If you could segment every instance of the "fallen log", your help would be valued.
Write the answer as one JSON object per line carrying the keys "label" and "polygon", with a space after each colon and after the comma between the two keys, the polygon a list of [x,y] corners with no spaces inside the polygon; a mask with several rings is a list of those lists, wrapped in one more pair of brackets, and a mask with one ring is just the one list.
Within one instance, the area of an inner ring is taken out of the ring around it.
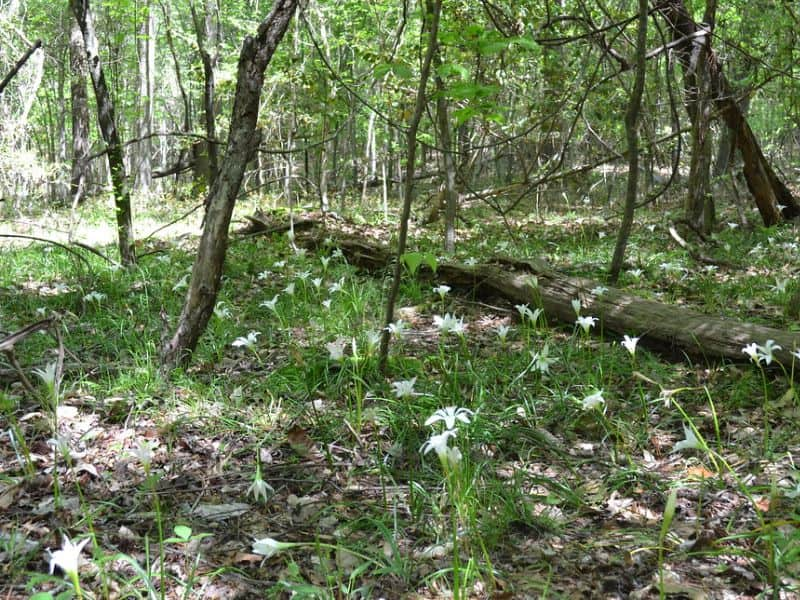
{"label": "fallen log", "polygon": [[644,299],[615,288],[604,288],[600,282],[588,278],[572,277],[558,273],[535,261],[503,261],[498,264],[484,264],[472,266],[453,264],[441,265],[438,270],[439,279],[451,285],[468,285],[479,291],[488,291],[499,295],[515,303],[525,303],[544,308],[546,319],[572,324],[576,317],[571,300],[580,299],[582,314],[597,317],[599,321],[596,331],[643,336],[651,347],[674,352],[679,351],[709,359],[722,358],[740,362],[749,360],[742,350],[747,345],[753,342],[763,345],[769,338],[782,348],[774,353],[775,358],[788,368],[793,359],[791,352],[800,348],[800,333],[744,322],[735,319],[710,315],[685,307]]}
{"label": "fallen log", "polygon": [[[643,337],[642,343],[655,350],[710,359],[726,359],[737,362],[747,362],[750,358],[741,350],[753,342],[762,345],[771,339],[782,348],[774,352],[775,359],[788,368],[794,358],[790,352],[800,350],[800,333],[707,314],[691,308],[641,298],[616,288],[606,288],[601,282],[587,278],[566,276],[553,270],[544,261],[496,258],[491,262],[475,265],[444,263],[439,265],[435,277],[440,282],[455,287],[470,288],[480,295],[497,295],[512,303],[544,308],[547,321],[573,325],[576,317],[571,301],[580,299],[582,315],[598,317],[599,322],[594,331],[622,335],[626,334]],[[365,237],[337,236],[329,230],[324,234],[331,237],[327,242],[340,248],[350,262],[368,270],[384,268],[393,256],[386,246]],[[315,248],[321,243],[318,230],[304,232],[298,243]]]}

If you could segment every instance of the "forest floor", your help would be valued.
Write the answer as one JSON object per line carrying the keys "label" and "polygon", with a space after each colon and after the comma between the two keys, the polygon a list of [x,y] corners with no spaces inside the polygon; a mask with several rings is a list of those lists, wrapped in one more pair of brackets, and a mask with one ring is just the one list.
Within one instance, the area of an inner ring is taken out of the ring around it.
{"label": "forest floor", "polygon": [[[126,272],[74,246],[86,262],[58,247],[16,239],[3,246],[0,274],[0,337],[55,313],[60,336],[37,334],[18,343],[0,362],[0,598],[50,598],[80,587],[85,598],[800,598],[800,399],[793,377],[795,364],[775,365],[767,340],[753,340],[760,361],[719,362],[660,356],[646,349],[647,330],[627,332],[643,342],[633,347],[594,324],[558,324],[537,311],[465,289],[439,289],[436,277],[405,269],[387,376],[378,372],[375,336],[381,329],[389,271],[361,271],[330,243],[313,250],[295,247],[285,235],[233,236],[218,306],[190,366],[165,380],[158,375],[163,310],[174,327],[181,306],[197,240],[184,224],[162,230],[139,247],[140,265]],[[637,220],[620,286],[630,293],[779,328],[798,329],[785,307],[796,288],[800,242],[797,226],[744,230],[728,213],[704,251],[728,266],[698,265],[668,236],[669,206]],[[476,210],[459,234],[457,262],[486,262],[494,255],[544,258],[564,273],[602,279],[612,253],[618,218],[593,206],[541,210],[502,223]],[[325,226],[389,245],[395,228],[381,224],[380,214],[359,211]],[[65,538],[86,543],[76,581],[47,570],[68,556],[57,552]],[[422,262],[439,254],[441,235],[437,226],[412,229],[412,250]],[[52,238],[41,225],[66,215],[31,213],[3,230]],[[76,239],[97,244],[91,226],[112,221],[110,210],[93,208]],[[148,228],[181,212],[165,206],[147,208]],[[47,369],[58,358],[59,337],[63,344],[64,376]],[[252,203],[237,208],[239,218],[256,210]]]}

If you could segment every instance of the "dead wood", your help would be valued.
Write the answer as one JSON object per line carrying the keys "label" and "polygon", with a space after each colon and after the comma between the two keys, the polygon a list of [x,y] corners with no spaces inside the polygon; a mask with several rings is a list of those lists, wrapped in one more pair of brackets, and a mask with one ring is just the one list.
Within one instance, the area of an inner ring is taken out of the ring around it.
{"label": "dead wood", "polygon": [[[539,259],[520,260],[501,257],[480,265],[449,263],[440,264],[435,276],[438,281],[456,288],[469,288],[479,295],[500,296],[512,303],[543,307],[549,323],[557,322],[572,326],[576,318],[571,300],[580,299],[583,314],[597,317],[600,321],[594,332],[643,336],[642,343],[655,350],[672,354],[684,354],[709,360],[720,358],[743,363],[749,359],[741,350],[752,342],[763,344],[770,339],[783,348],[775,353],[776,360],[787,366],[794,360],[790,352],[800,348],[800,333],[703,313],[698,310],[641,298],[616,288],[604,288],[601,282],[587,278],[567,276],[552,269]],[[339,248],[351,263],[368,270],[386,268],[394,256],[386,246],[363,237],[357,238],[333,234],[329,229],[325,235],[333,245]],[[298,237],[298,243],[310,248],[317,247],[324,242],[315,230]]]}

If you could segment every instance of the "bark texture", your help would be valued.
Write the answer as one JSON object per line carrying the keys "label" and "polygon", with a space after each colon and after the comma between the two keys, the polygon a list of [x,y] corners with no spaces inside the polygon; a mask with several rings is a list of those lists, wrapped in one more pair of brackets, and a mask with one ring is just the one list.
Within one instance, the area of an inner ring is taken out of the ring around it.
{"label": "bark texture", "polygon": [[136,259],[134,247],[133,222],[129,185],[127,183],[122,148],[116,124],[114,107],[104,74],[99,55],[99,48],[92,15],[89,0],[70,0],[72,9],[77,21],[83,37],[87,57],[89,72],[91,77],[96,98],[98,118],[102,136],[107,146],[107,152],[116,208],[118,244],[122,263],[126,265],[134,264]]}
{"label": "bark texture", "polygon": [[[723,73],[717,57],[709,45],[708,54],[707,73],[714,105],[728,128],[732,130],[744,163],[743,172],[749,189],[754,198],[765,226],[777,224],[784,218],[788,219],[800,216],[800,207],[786,186],[777,176],[766,159],[756,137],[736,101],[736,97]],[[696,45],[702,43],[703,33],[691,17],[683,0],[667,0],[658,8],[672,31],[673,39],[676,44],[673,49],[684,71],[686,93],[688,101],[687,108],[693,121],[695,116],[692,106],[698,89],[692,58],[697,56]]]}
{"label": "bark texture", "polygon": [[70,193],[73,207],[77,207],[85,199],[87,180],[89,169],[89,115],[88,96],[86,87],[88,74],[83,36],[76,20],[71,28],[70,47],[70,57],[71,79],[70,86],[72,122],[72,164],[70,184]]}
{"label": "bark texture", "polygon": [[220,284],[227,247],[228,233],[232,212],[240,189],[246,165],[254,158],[261,136],[257,126],[257,121],[265,71],[297,7],[298,0],[277,0],[267,18],[261,23],[255,36],[245,38],[239,58],[236,90],[226,151],[220,170],[208,194],[206,218],[184,305],[175,333],[165,344],[162,350],[162,366],[165,371],[188,362],[213,312]]}
{"label": "bark texture", "polygon": [[[746,363],[748,358],[742,351],[743,347],[753,342],[763,345],[770,338],[783,348],[775,353],[775,358],[787,367],[794,361],[790,351],[800,349],[800,333],[740,321],[735,319],[711,315],[685,307],[644,299],[614,288],[609,288],[601,294],[593,292],[603,284],[593,279],[567,276],[552,270],[544,261],[495,258],[493,262],[471,266],[455,263],[439,264],[436,275],[437,281],[458,288],[468,288],[480,296],[500,296],[512,303],[543,307],[548,323],[559,322],[569,326],[574,325],[575,315],[572,300],[581,299],[582,314],[595,316],[600,320],[594,331],[642,336],[642,344],[652,349],[677,356],[685,354],[706,360],[723,359]],[[364,237],[335,237],[333,243],[340,248],[350,263],[366,270],[384,270],[394,257],[388,248]],[[297,237],[298,244],[314,248],[331,239],[331,230],[314,231],[308,223],[307,231]]]}

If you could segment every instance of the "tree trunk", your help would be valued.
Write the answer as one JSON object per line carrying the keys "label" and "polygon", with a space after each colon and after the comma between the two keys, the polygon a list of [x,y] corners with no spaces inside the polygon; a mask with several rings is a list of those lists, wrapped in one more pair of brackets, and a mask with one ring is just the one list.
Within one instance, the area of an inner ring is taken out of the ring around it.
{"label": "tree trunk", "polygon": [[[709,48],[708,69],[712,96],[716,107],[725,123],[733,132],[744,163],[743,173],[765,225],[770,226],[778,223],[784,218],[794,218],[800,216],[800,207],[784,183],[780,181],[767,161],[753,132],[735,100],[736,96],[724,76],[715,53]],[[693,79],[691,59],[699,28],[691,17],[682,0],[668,0],[659,9],[673,33],[673,40],[677,44],[672,48],[684,70],[687,97],[692,98],[697,86]],[[695,118],[690,108],[690,118]]]}
{"label": "tree trunk", "polygon": [[137,132],[139,140],[133,147],[131,163],[135,172],[134,183],[134,189],[145,196],[150,193],[152,185],[152,165],[153,145],[151,135],[153,127],[153,115],[154,103],[153,99],[155,68],[155,35],[154,12],[152,6],[148,0],[142,9],[142,22],[137,37],[137,46],[139,62],[139,84]]}
{"label": "tree trunk", "polygon": [[134,245],[133,221],[129,187],[127,183],[121,143],[116,125],[114,106],[106,82],[99,55],[98,43],[88,0],[70,0],[72,9],[75,15],[83,37],[88,61],[88,66],[96,98],[99,125],[104,140],[107,146],[108,161],[115,200],[118,242],[121,260],[124,265],[133,265],[136,260]]}
{"label": "tree trunk", "polygon": [[[217,27],[213,16],[214,8],[213,3],[207,2],[205,9],[205,19],[201,22],[192,0],[190,7],[199,51],[204,71],[203,101],[205,124],[207,140],[202,144],[196,144],[194,148],[196,153],[196,173],[201,179],[207,178],[210,190],[218,175],[219,163],[215,121],[216,116],[215,101],[215,71],[217,60],[216,48],[217,42]],[[205,156],[199,155],[205,152]]]}
{"label": "tree trunk", "polygon": [[626,193],[625,208],[610,267],[609,279],[612,284],[617,282],[622,266],[624,255],[633,221],[638,189],[639,155],[639,147],[638,124],[645,81],[647,21],[648,17],[647,0],[639,0],[639,11],[636,50],[636,66],[634,83],[624,119],[627,142],[628,160],[627,188]]}
{"label": "tree trunk", "polygon": [[716,7],[715,0],[709,0],[706,4],[706,14],[704,20],[704,34],[696,38],[693,44],[691,63],[691,76],[693,80],[694,96],[686,99],[691,102],[690,113],[694,115],[692,122],[692,152],[687,194],[685,204],[685,217],[696,229],[707,235],[711,233],[715,217],[714,205],[710,190],[711,145],[710,140],[711,98],[711,89],[708,64],[710,55],[710,46]]}
{"label": "tree trunk", "polygon": [[[441,167],[444,173],[445,240],[444,247],[446,253],[451,254],[455,253],[456,233],[456,222],[458,198],[458,192],[456,188],[456,170],[450,126],[448,106],[444,83],[437,71],[442,64],[441,53],[441,48],[436,40],[434,59],[435,70],[434,77],[437,95],[436,102],[436,122],[438,133],[441,156]],[[432,0],[427,0],[428,12],[432,12]]]}
{"label": "tree trunk", "polygon": [[88,73],[87,74],[86,54],[82,34],[76,20],[72,19],[73,24],[70,37],[71,104],[72,122],[72,164],[70,184],[70,193],[73,209],[85,200],[87,182],[89,149],[89,113],[88,98],[86,86]]}
{"label": "tree trunk", "polygon": [[[476,265],[467,265],[449,262],[439,264],[435,276],[437,282],[468,290],[482,298],[501,297],[513,304],[528,304],[543,308],[548,322],[574,326],[575,314],[572,301],[580,298],[583,314],[600,318],[596,332],[642,336],[642,344],[654,350],[677,356],[690,355],[701,359],[722,358],[738,362],[750,360],[741,350],[752,341],[763,345],[769,338],[782,347],[774,356],[787,368],[793,361],[792,351],[800,347],[800,332],[793,332],[702,313],[680,305],[672,305],[637,297],[612,287],[598,294],[599,280],[568,276],[554,271],[543,261],[498,258],[493,262]],[[333,236],[333,245],[341,249],[349,263],[364,269],[383,272],[396,255],[387,247],[363,238]],[[306,222],[306,233],[298,236],[297,243],[312,248],[331,245],[331,229],[312,230],[310,223]],[[267,229],[266,233],[274,233],[276,229]]]}
{"label": "tree trunk", "polygon": [[187,294],[178,325],[173,337],[162,347],[162,368],[165,372],[174,367],[187,364],[213,312],[220,285],[227,245],[229,224],[246,166],[255,156],[261,137],[257,122],[265,71],[297,7],[298,0],[276,0],[270,13],[260,25],[255,37],[245,37],[238,63],[237,83],[226,150],[221,169],[208,194],[206,218]]}
{"label": "tree trunk", "polygon": [[433,0],[424,16],[424,25],[429,28],[426,51],[420,73],[420,78],[416,94],[415,105],[406,134],[406,171],[403,189],[403,204],[398,236],[397,259],[394,266],[392,284],[387,297],[386,310],[379,352],[379,368],[382,372],[386,370],[391,333],[389,327],[394,319],[394,309],[399,290],[403,267],[401,257],[405,252],[408,233],[408,225],[413,197],[413,191],[418,127],[424,111],[427,99],[426,88],[431,69],[432,58],[436,47],[442,0]]}

